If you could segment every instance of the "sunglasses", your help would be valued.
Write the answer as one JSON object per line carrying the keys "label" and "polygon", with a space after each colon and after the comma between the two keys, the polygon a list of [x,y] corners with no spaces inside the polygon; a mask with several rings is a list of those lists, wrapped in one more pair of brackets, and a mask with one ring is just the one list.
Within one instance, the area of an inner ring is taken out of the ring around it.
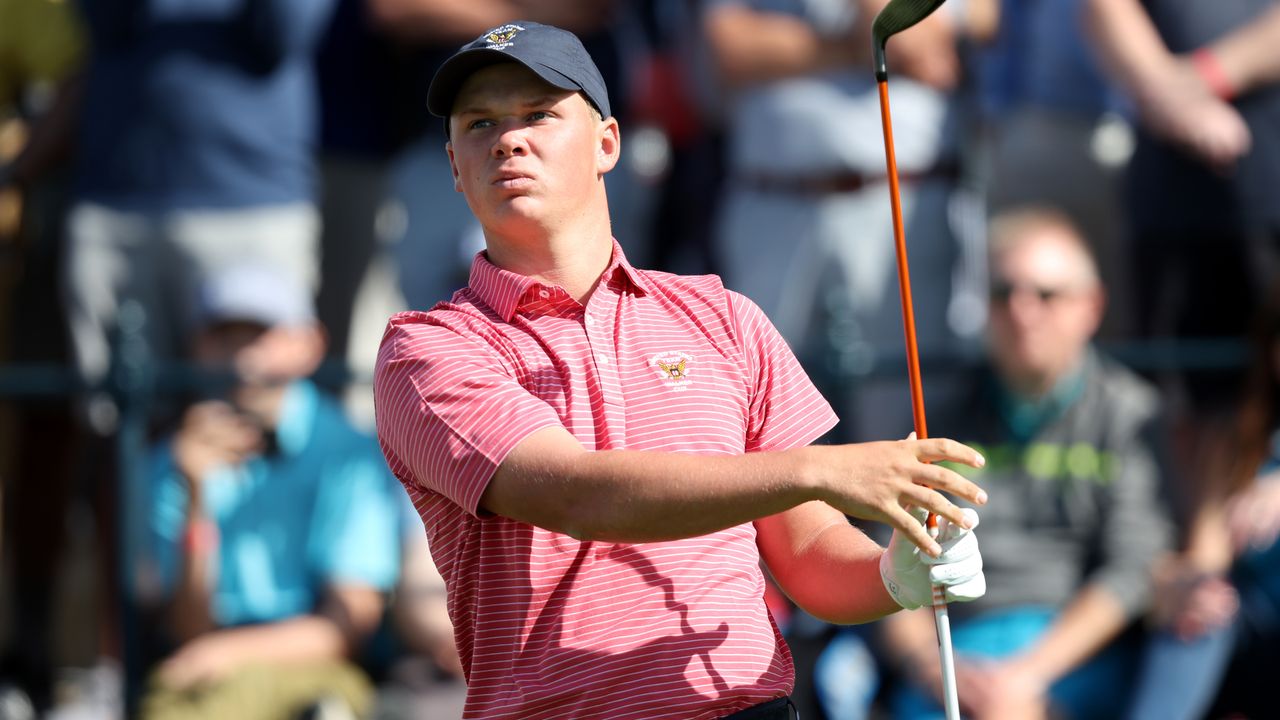
{"label": "sunglasses", "polygon": [[1030,294],[1044,304],[1049,304],[1075,292],[1067,287],[1045,287],[1029,283],[1025,284],[1020,284],[1005,282],[997,282],[990,287],[990,300],[996,304],[1007,304],[1012,296],[1016,294]]}

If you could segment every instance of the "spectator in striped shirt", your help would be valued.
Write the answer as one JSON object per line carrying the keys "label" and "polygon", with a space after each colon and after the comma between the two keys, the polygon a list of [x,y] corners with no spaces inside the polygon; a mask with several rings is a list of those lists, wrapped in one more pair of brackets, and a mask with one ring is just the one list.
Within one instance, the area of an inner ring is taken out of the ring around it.
{"label": "spectator in striped shirt", "polygon": [[[935,461],[982,466],[980,454],[951,440],[934,439],[811,447],[837,420],[759,307],[710,276],[686,277],[635,269],[612,237],[603,178],[619,160],[619,132],[600,73],[575,36],[556,28],[520,21],[487,32],[440,67],[429,90],[429,110],[446,119],[453,180],[483,227],[487,247],[473,261],[468,285],[428,312],[410,311],[392,317],[380,348],[375,379],[378,433],[384,454],[423,518],[431,550],[447,585],[449,609],[468,686],[464,718],[710,719],[791,717],[792,658],[766,610],[760,560],[799,606],[828,621],[853,624],[930,602],[930,569],[940,564],[950,600],[970,600],[986,591],[970,510],[962,512],[942,491],[979,505],[987,499],[978,487]],[[896,532],[886,551],[848,523],[845,514],[891,524]],[[925,509],[943,517],[936,542],[919,519]]]}

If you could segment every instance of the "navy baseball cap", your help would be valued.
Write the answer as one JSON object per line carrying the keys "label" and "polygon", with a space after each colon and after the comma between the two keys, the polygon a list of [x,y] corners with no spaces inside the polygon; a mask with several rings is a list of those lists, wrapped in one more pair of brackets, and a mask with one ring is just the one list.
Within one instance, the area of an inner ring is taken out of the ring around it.
{"label": "navy baseball cap", "polygon": [[604,118],[611,115],[605,83],[597,67],[577,36],[560,28],[528,21],[517,21],[490,29],[471,42],[463,46],[436,71],[428,91],[428,109],[432,114],[448,119],[457,95],[467,78],[480,69],[501,62],[518,62],[531,70],[548,83],[561,89],[581,92]]}

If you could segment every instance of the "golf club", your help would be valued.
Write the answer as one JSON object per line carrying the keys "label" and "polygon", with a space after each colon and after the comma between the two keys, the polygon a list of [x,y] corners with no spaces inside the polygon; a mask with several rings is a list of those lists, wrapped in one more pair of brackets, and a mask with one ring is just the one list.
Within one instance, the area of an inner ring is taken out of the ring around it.
{"label": "golf club", "polygon": [[[904,234],[898,174],[894,149],[887,82],[888,77],[885,53],[887,40],[893,35],[912,27],[932,13],[945,0],[892,0],[878,14],[872,25],[874,69],[878,87],[892,212],[892,216],[914,425],[917,439],[928,438],[911,292],[908,261]],[[939,646],[946,720],[960,720],[953,651],[950,634],[949,620],[943,587],[933,585],[932,603]],[[937,516],[929,514],[927,524],[930,534],[937,536]]]}

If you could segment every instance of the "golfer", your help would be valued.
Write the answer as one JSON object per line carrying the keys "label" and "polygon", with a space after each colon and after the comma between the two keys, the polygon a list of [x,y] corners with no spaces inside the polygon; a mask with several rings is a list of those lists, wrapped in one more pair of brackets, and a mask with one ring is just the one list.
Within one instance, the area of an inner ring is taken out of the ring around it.
{"label": "golfer", "polygon": [[[483,228],[487,248],[473,262],[468,285],[429,312],[408,311],[391,318],[380,348],[375,380],[378,432],[385,456],[417,506],[449,594],[449,608],[468,685],[465,718],[693,720],[791,717],[792,659],[765,607],[761,559],[781,588],[804,609],[828,621],[854,624],[930,603],[932,581],[944,586],[947,600],[971,600],[986,590],[973,528],[978,516],[951,503],[940,491],[981,506],[985,493],[936,461],[982,466],[978,452],[945,438],[811,447],[837,420],[761,310],[711,276],[684,277],[633,268],[612,236],[603,177],[619,162],[620,136],[599,71],[575,36],[558,28],[518,21],[487,32],[452,56],[435,75],[427,99],[430,112],[446,118],[452,178]],[[848,523],[845,514],[890,524],[896,530],[886,551]],[[926,510],[941,516],[936,542],[920,522]]]}

